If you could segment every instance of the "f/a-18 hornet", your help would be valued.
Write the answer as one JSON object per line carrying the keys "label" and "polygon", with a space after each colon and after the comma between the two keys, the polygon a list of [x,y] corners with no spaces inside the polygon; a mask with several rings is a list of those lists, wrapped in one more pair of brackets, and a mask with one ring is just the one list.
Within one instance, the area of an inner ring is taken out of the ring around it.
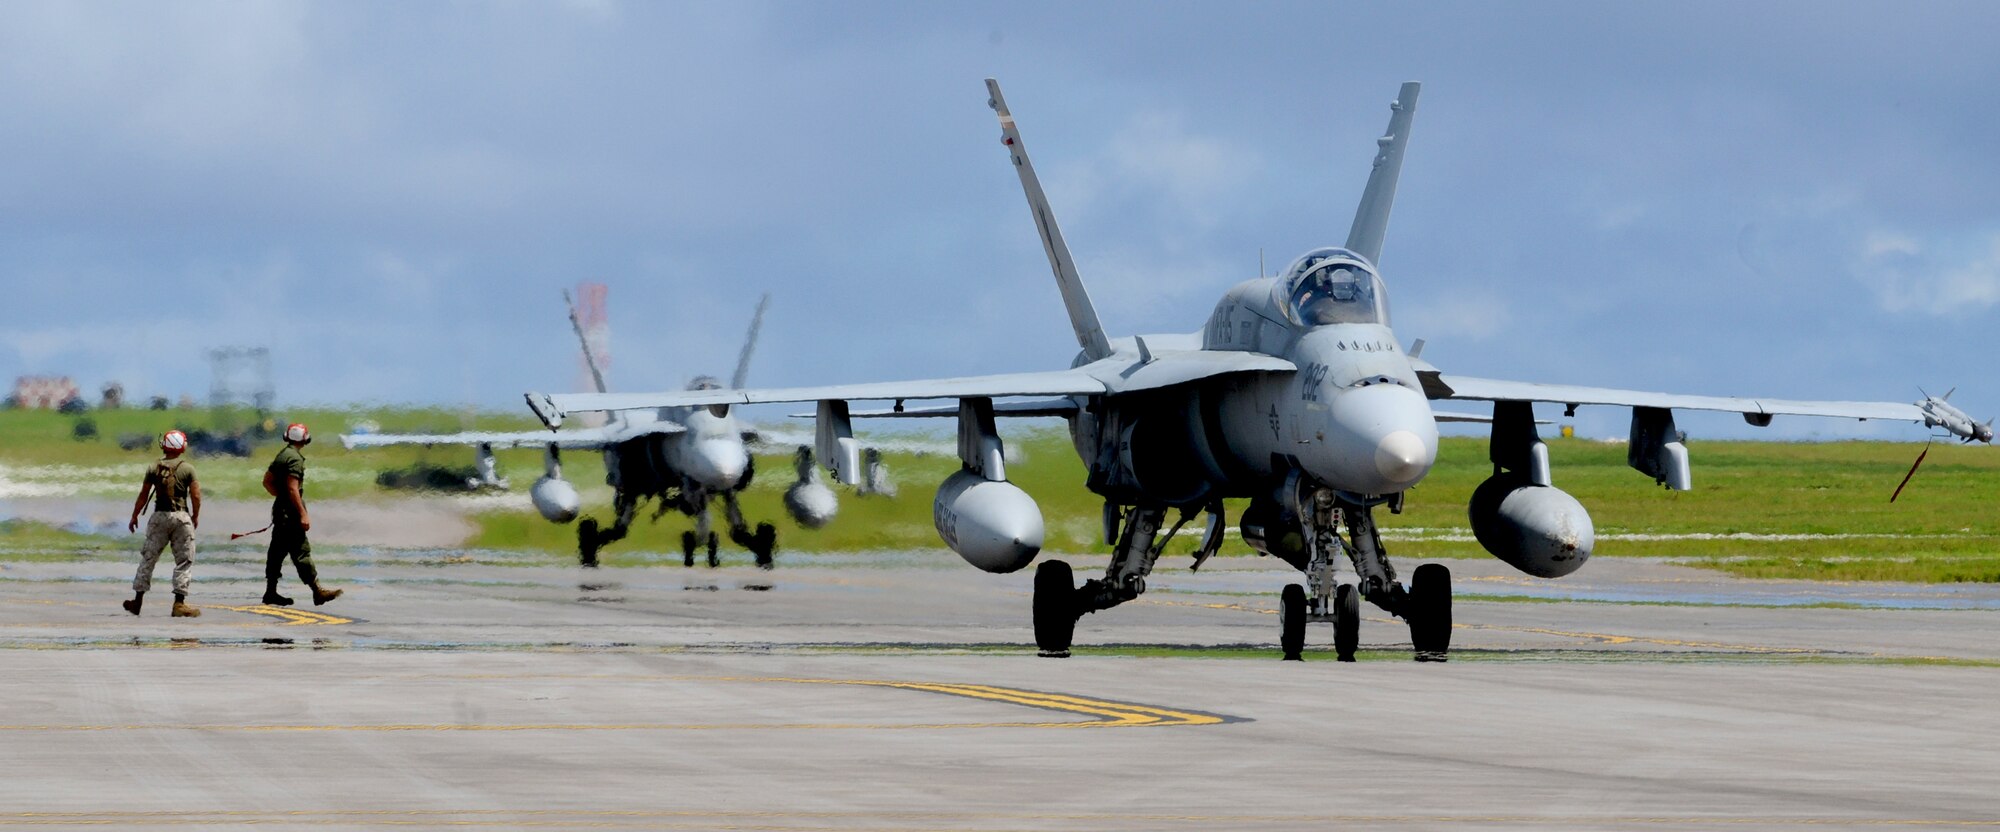
{"label": "f/a-18 hornet", "polygon": [[[621,411],[600,427],[555,432],[472,432],[443,435],[348,435],[341,438],[348,447],[457,444],[477,446],[482,480],[496,484],[494,447],[545,447],[545,473],[529,490],[536,510],[550,522],[567,523],[579,517],[580,499],[576,488],[562,476],[561,451],[593,450],[603,453],[607,483],[614,489],[614,521],[608,529],[589,516],[578,524],[579,559],[584,566],[596,566],[600,548],[625,537],[643,502],[657,499],[656,517],[674,509],[694,518],[694,528],[682,534],[684,565],[693,567],[698,549],[705,547],[708,566],[718,566],[718,539],[710,524],[710,499],[720,500],[732,541],[750,551],[760,567],[771,568],[777,535],[773,524],[760,521],[753,532],[742,515],[737,496],[751,485],[755,466],[746,441],[757,438],[724,407],[693,406]],[[800,478],[786,493],[786,508],[800,526],[817,529],[829,522],[837,511],[837,499],[801,449]],[[738,389],[744,384],[769,296],[760,300],[731,382]],[[594,387],[602,395],[607,389],[601,364],[593,352],[572,301],[569,316],[579,338]],[[689,384],[690,393],[721,391],[718,380],[702,375]]]}
{"label": "f/a-18 hornet", "polygon": [[[1515,382],[1447,374],[1420,358],[1421,341],[1406,349],[1390,329],[1387,296],[1378,265],[1419,92],[1417,82],[1402,85],[1344,245],[1309,250],[1277,277],[1248,280],[1226,291],[1200,333],[1106,338],[998,84],[988,79],[989,105],[998,113],[1002,143],[1019,177],[1081,351],[1066,371],[768,390],[718,390],[622,395],[527,395],[530,406],[553,429],[566,413],[816,400],[818,451],[844,483],[856,477],[851,421],[851,400],[895,400],[897,413],[912,415],[904,400],[957,399],[957,403],[921,412],[956,417],[962,470],[943,480],[934,502],[935,525],[944,542],[977,568],[998,574],[1022,569],[1038,555],[1045,528],[1035,501],[1007,480],[996,417],[1063,415],[1088,473],[1086,487],[1104,498],[1104,538],[1114,551],[1104,575],[1075,586],[1066,562],[1044,561],[1034,577],[1033,622],[1042,655],[1067,656],[1079,617],[1141,596],[1166,540],[1198,513],[1208,522],[1194,561],[1196,568],[1221,545],[1225,496],[1251,499],[1238,524],[1245,542],[1305,573],[1281,593],[1281,645],[1286,658],[1299,658],[1307,621],[1332,621],[1337,657],[1352,660],[1362,599],[1406,621],[1418,660],[1444,660],[1452,631],[1449,573],[1442,564],[1422,564],[1401,584],[1377,532],[1376,510],[1395,512],[1432,467],[1439,442],[1434,399],[1492,402],[1490,456],[1495,469],[1470,500],[1470,524],[1484,549],[1526,574],[1553,579],[1579,569],[1595,544],[1592,520],[1579,501],[1552,485],[1547,452],[1534,427],[1533,402],[1632,407],[1629,464],[1674,490],[1691,488],[1688,454],[1672,418],[1673,409],[1737,412],[1757,426],[1780,414],[1913,421],[1944,427],[1961,438],[1991,441],[1991,428],[1944,409],[1942,403],[1809,402],[1699,396]],[[1350,560],[1355,578],[1337,580],[1335,564]],[[1172,531],[1161,534],[1170,509],[1180,513]]]}

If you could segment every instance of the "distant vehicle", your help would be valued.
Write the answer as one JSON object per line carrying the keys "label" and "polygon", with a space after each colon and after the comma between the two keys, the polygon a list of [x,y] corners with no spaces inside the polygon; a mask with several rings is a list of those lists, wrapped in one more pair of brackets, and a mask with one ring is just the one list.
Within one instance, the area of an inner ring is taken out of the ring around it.
{"label": "distant vehicle", "polygon": [[[608,484],[614,489],[613,520],[609,529],[587,516],[578,524],[579,562],[595,567],[602,547],[625,537],[640,507],[649,499],[694,518],[694,528],[682,534],[684,565],[693,567],[698,551],[705,549],[708,566],[719,565],[718,536],[711,528],[710,501],[719,502],[732,541],[750,551],[759,567],[772,568],[777,529],[769,522],[759,522],[753,530],[742,514],[738,495],[752,483],[755,463],[746,443],[758,437],[725,408],[704,406],[617,413],[605,426],[556,432],[534,431],[516,433],[472,432],[439,435],[347,434],[341,440],[349,449],[395,445],[469,445],[477,447],[480,482],[499,486],[493,449],[540,446],[545,449],[545,473],[529,490],[537,512],[553,523],[568,523],[578,518],[581,500],[574,486],[562,477],[561,451],[596,450],[604,455]],[[832,489],[819,481],[809,460],[785,504],[799,526],[818,529],[831,520],[839,505]],[[767,294],[758,304],[731,385],[739,388],[746,380],[759,329],[770,299]],[[564,294],[595,388],[601,393],[607,389],[601,365],[592,350],[572,298]],[[688,387],[696,392],[724,389],[717,379],[702,375]]]}
{"label": "distant vehicle", "polygon": [[[254,452],[255,438],[251,432],[241,430],[225,433],[220,433],[199,428],[180,426],[176,428],[186,434],[190,454],[197,457],[206,456],[228,456],[247,458]],[[119,445],[122,450],[151,452],[157,446],[158,434],[148,433],[124,433],[119,436]]]}
{"label": "distant vehicle", "polygon": [[[1281,645],[1286,658],[1299,659],[1307,621],[1332,621],[1338,658],[1352,660],[1358,636],[1358,601],[1365,599],[1408,623],[1417,660],[1444,660],[1452,624],[1449,572],[1437,563],[1419,565],[1407,586],[1399,582],[1377,532],[1373,511],[1386,505],[1393,514],[1432,467],[1439,442],[1434,400],[1493,402],[1490,455],[1496,471],[1471,497],[1470,524],[1485,549],[1522,572],[1549,579],[1569,574],[1585,563],[1595,542],[1592,520],[1576,499],[1552,486],[1546,448],[1534,428],[1533,402],[1632,407],[1629,464],[1675,490],[1692,488],[1687,451],[1672,419],[1674,408],[1736,412],[1760,427],[1781,414],[1922,422],[1968,440],[1992,441],[1991,422],[1977,424],[1937,398],[1918,403],[1776,401],[1525,383],[1446,374],[1420,358],[1422,341],[1406,349],[1390,329],[1387,293],[1377,267],[1420,87],[1403,84],[1344,245],[1310,250],[1276,278],[1258,277],[1227,290],[1200,332],[1107,339],[996,81],[987,89],[1081,350],[1070,369],[1005,375],[767,390],[740,389],[631,394],[528,395],[529,406],[553,429],[569,413],[818,401],[818,446],[844,482],[854,483],[855,466],[829,451],[851,442],[849,400],[895,400],[897,415],[914,415],[905,399],[958,399],[957,404],[920,413],[957,418],[962,470],[943,480],[934,502],[935,525],[944,542],[976,567],[991,572],[1018,571],[1038,556],[1045,530],[1034,500],[1007,480],[995,417],[1064,415],[1088,474],[1086,486],[1104,498],[1104,540],[1115,549],[1105,575],[1075,587],[1067,563],[1045,560],[1035,574],[1032,618],[1042,654],[1067,656],[1078,617],[1138,598],[1167,540],[1196,514],[1208,516],[1196,568],[1222,543],[1224,497],[1251,499],[1238,524],[1245,542],[1300,569],[1307,585],[1289,584],[1281,593]],[[1353,564],[1353,584],[1335,578],[1342,555]],[[1173,530],[1161,535],[1169,509],[1181,512]],[[996,405],[994,398],[1040,397]]]}

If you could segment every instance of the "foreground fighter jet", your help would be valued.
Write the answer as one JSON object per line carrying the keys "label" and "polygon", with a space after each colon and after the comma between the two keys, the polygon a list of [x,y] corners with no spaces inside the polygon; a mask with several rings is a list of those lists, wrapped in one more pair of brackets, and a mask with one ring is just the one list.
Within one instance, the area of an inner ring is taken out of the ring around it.
{"label": "foreground fighter jet", "polygon": [[[347,447],[457,444],[478,446],[482,479],[494,483],[494,447],[544,446],[546,472],[529,490],[534,507],[550,522],[569,523],[579,515],[580,499],[574,486],[561,477],[560,452],[590,449],[604,453],[608,484],[613,487],[615,520],[608,530],[588,516],[578,524],[579,558],[584,566],[597,566],[597,554],[604,545],[624,538],[641,504],[649,498],[660,501],[655,517],[673,508],[694,518],[695,528],[682,534],[684,565],[693,566],[697,550],[705,547],[708,566],[718,566],[718,540],[710,525],[710,498],[719,499],[732,541],[752,552],[759,567],[772,568],[776,529],[767,521],[750,530],[738,504],[738,494],[750,486],[755,468],[745,440],[755,437],[723,407],[669,407],[616,414],[602,427],[566,431],[509,433],[477,432],[443,435],[350,435],[341,437]],[[785,502],[795,521],[806,528],[822,528],[837,511],[837,500],[809,463],[800,465],[802,478],[789,489]],[[759,301],[731,386],[743,386],[769,295]],[[595,388],[602,394],[608,388],[572,301],[569,316],[579,337]],[[689,386],[691,392],[721,391],[718,380],[703,375]]]}
{"label": "foreground fighter jet", "polygon": [[[1251,498],[1238,524],[1246,543],[1303,571],[1306,585],[1288,584],[1281,594],[1281,643],[1286,659],[1299,658],[1307,621],[1332,621],[1338,658],[1352,661],[1362,599],[1406,620],[1418,660],[1444,660],[1452,631],[1449,574],[1443,564],[1421,564],[1404,586],[1384,552],[1373,512],[1386,505],[1392,513],[1432,467],[1438,446],[1437,399],[1493,402],[1490,455],[1496,469],[1470,500],[1470,524],[1485,549],[1524,573],[1552,579],[1575,571],[1595,543],[1591,517],[1575,499],[1551,485],[1547,450],[1534,429],[1533,402],[1633,407],[1629,463],[1672,489],[1691,488],[1687,451],[1672,420],[1673,409],[1735,411],[1757,426],[1781,414],[1922,422],[1987,442],[1992,431],[1926,403],[1804,402],[1696,396],[1493,380],[1446,374],[1403,347],[1389,327],[1387,295],[1377,267],[1419,91],[1417,83],[1403,84],[1344,246],[1312,249],[1278,277],[1253,279],[1227,290],[1200,333],[1106,338],[997,83],[987,80],[989,96],[1082,351],[1070,369],[1023,374],[769,390],[723,390],[621,395],[528,395],[529,406],[553,429],[567,413],[816,400],[818,451],[844,483],[856,476],[850,418],[850,400],[895,400],[895,414],[955,416],[963,468],[943,481],[934,502],[935,524],[944,542],[976,567],[992,572],[1018,571],[1039,553],[1045,527],[1034,500],[1006,480],[997,416],[1066,416],[1092,491],[1104,497],[1104,540],[1115,548],[1105,575],[1075,587],[1067,563],[1045,560],[1034,577],[1033,620],[1042,655],[1067,656],[1078,617],[1139,597],[1171,531],[1161,534],[1169,510],[1179,511],[1174,532],[1198,513],[1208,517],[1196,567],[1221,545],[1223,497]],[[916,412],[903,406],[910,399],[958,399],[955,405]],[[1336,581],[1335,563],[1350,560],[1357,582]],[[997,404],[996,398],[1044,397]]]}

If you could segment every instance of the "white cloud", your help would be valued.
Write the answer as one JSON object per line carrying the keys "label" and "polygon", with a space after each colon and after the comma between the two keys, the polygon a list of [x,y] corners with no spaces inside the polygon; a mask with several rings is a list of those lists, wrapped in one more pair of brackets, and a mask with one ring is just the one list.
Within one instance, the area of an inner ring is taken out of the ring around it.
{"label": "white cloud", "polygon": [[594,22],[605,23],[616,22],[620,16],[620,4],[615,0],[561,0],[560,6]]}
{"label": "white cloud", "polygon": [[1878,258],[1894,255],[1916,255],[1920,253],[1918,243],[1912,238],[1903,234],[1884,231],[1876,231],[1869,234],[1864,243],[1864,255],[1869,258]]}
{"label": "white cloud", "polygon": [[1866,236],[1856,277],[1875,292],[1881,309],[1894,313],[1918,313],[1944,317],[1962,317],[1979,313],[2000,304],[2000,232],[1990,233],[1968,245],[1945,245],[1949,252],[1937,252],[1909,235],[1888,231],[1876,231]]}
{"label": "white cloud", "polygon": [[1186,129],[1184,117],[1176,113],[1141,113],[1112,140],[1107,150],[1112,169],[1129,182],[1143,183],[1173,199],[1181,213],[1203,225],[1212,225],[1216,219],[1216,203],[1231,192],[1244,187],[1259,165],[1255,152],[1232,146],[1220,138],[1192,134]]}
{"label": "white cloud", "polygon": [[1617,205],[1597,209],[1596,227],[1602,231],[1617,231],[1631,226],[1647,215],[1648,207],[1638,202],[1628,202]]}
{"label": "white cloud", "polygon": [[1135,321],[1146,332],[1196,328],[1208,317],[1212,304],[1227,288],[1255,276],[1254,263],[1246,257],[1241,263],[1227,263],[1203,256],[1183,256],[1170,251],[1156,250],[1122,250],[1086,257],[1077,264],[1101,318]]}
{"label": "white cloud", "polygon": [[1226,207],[1245,191],[1263,164],[1257,153],[1218,137],[1193,133],[1187,129],[1185,117],[1177,113],[1154,111],[1135,114],[1106,141],[1104,147],[1083,160],[1060,163],[1042,174],[1058,216],[1089,221],[1101,211],[1140,215],[1159,225],[1201,229],[1211,228],[1226,216]]}

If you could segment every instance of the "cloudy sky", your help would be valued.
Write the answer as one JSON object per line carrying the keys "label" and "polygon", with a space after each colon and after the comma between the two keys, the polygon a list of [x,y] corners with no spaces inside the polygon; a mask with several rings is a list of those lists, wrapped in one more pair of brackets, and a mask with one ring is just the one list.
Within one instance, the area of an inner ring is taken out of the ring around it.
{"label": "cloudy sky", "polygon": [[[1223,289],[1314,246],[1342,241],[1398,81],[1426,82],[1384,259],[1400,337],[1428,339],[1427,357],[1448,371],[1531,380],[1777,397],[1908,400],[1952,386],[1979,419],[2000,413],[2000,379],[1989,369],[2000,328],[2000,5],[1985,3],[874,4],[372,3],[106,4],[46,2],[0,6],[0,375],[67,373],[89,388],[117,378],[135,395],[207,391],[207,349],[249,343],[272,348],[281,403],[387,401],[517,407],[521,390],[574,388],[578,362],[558,291],[583,280],[609,283],[614,388],[677,388],[695,373],[728,373],[759,293],[775,295],[751,381],[770,386],[1066,367],[1075,347],[980,82],[1001,78],[1108,330],[1195,331]],[[1923,436],[1919,428],[1783,419],[1760,436]],[[1754,435],[1734,417],[1685,417],[1695,435]],[[1622,434],[1625,414],[1605,409],[1580,420],[1586,434]]]}

